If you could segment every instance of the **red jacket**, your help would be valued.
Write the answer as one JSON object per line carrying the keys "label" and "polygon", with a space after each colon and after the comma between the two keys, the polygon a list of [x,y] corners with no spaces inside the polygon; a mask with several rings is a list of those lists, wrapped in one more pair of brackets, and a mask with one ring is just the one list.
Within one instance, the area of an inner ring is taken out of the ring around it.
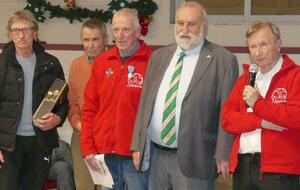
{"label": "red jacket", "polygon": [[94,62],[90,77],[85,89],[83,111],[82,120],[81,143],[80,141],[83,157],[93,153],[116,153],[116,154],[129,156],[131,155],[130,146],[133,129],[140,96],[142,89],[145,72],[151,54],[151,50],[143,41],[139,41],[141,46],[126,62],[122,64],[118,49],[114,47],[99,55]]}
{"label": "red jacket", "polygon": [[296,65],[287,55],[283,55],[284,62],[279,72],[274,75],[266,95],[265,98],[259,97],[255,103],[253,109],[253,113],[247,113],[246,111],[245,104],[242,98],[243,87],[248,84],[249,77],[248,66],[244,66],[245,73],[239,78],[226,102],[224,103],[222,113],[222,127],[228,132],[234,134],[235,138],[232,147],[230,161],[230,171],[233,173],[237,165],[238,159],[237,157],[240,143],[239,141],[241,133],[253,131],[258,128],[261,128],[261,121],[264,119],[280,126],[282,126],[288,129],[282,132],[274,131],[275,130],[262,129],[261,134],[261,172],[283,173],[292,174],[300,174],[300,67]]}

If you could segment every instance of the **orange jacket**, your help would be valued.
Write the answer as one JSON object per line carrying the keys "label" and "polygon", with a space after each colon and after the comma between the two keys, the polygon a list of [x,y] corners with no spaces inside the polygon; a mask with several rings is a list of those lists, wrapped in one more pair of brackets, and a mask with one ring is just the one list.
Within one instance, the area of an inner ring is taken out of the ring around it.
{"label": "orange jacket", "polygon": [[83,104],[83,94],[85,86],[89,78],[92,67],[92,64],[88,63],[88,60],[86,54],[75,59],[70,66],[69,73],[69,91],[68,95],[69,105],[68,118],[72,128],[76,128],[78,123],[81,121],[81,115],[82,115],[81,111]]}

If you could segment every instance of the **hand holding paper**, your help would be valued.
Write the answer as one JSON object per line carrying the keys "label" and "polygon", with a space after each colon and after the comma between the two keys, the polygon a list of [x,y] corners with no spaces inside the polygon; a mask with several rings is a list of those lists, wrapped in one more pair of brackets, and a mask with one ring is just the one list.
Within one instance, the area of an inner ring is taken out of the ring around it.
{"label": "hand holding paper", "polygon": [[85,159],[88,165],[95,171],[100,171],[100,170],[99,163],[98,165],[96,158],[95,160],[95,155],[97,154],[91,154],[87,156],[86,155]]}
{"label": "hand holding paper", "polygon": [[96,154],[92,154],[85,157],[85,161],[86,163],[93,180],[94,184],[99,185],[105,186],[111,188],[114,183],[110,172],[105,162],[104,158],[104,154],[100,154],[94,155]]}

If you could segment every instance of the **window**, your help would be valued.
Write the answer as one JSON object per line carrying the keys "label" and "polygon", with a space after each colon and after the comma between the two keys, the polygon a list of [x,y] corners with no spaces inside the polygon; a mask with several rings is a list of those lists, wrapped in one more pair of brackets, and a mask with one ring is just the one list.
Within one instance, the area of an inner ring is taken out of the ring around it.
{"label": "window", "polygon": [[[225,24],[223,23],[229,24],[249,22],[260,19],[269,20],[274,22],[295,23],[299,23],[300,19],[300,0],[170,0],[171,4],[174,8],[173,10],[176,10],[180,4],[186,1],[193,1],[200,2],[205,8],[208,14],[209,22],[216,23]],[[171,23],[174,23],[175,17],[175,11],[171,11]]]}
{"label": "window", "polygon": [[251,3],[251,14],[254,15],[300,15],[300,1],[298,0],[276,0],[278,1],[270,0],[252,0]]}
{"label": "window", "polygon": [[244,0],[186,0],[189,1],[193,1],[200,2],[205,8],[209,16],[210,15],[243,15],[244,13]]}

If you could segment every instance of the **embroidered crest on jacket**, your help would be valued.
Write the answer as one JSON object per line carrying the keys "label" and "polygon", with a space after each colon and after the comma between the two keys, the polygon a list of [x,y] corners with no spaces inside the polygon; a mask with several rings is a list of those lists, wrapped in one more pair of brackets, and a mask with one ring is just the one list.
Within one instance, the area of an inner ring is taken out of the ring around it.
{"label": "embroidered crest on jacket", "polygon": [[275,103],[283,103],[287,102],[287,95],[288,97],[287,90],[284,88],[277,88],[273,91],[272,96],[272,102]]}
{"label": "embroidered crest on jacket", "polygon": [[141,74],[137,73],[133,73],[133,76],[129,78],[128,79],[128,84],[127,86],[129,87],[142,88],[143,84],[143,76]]}

